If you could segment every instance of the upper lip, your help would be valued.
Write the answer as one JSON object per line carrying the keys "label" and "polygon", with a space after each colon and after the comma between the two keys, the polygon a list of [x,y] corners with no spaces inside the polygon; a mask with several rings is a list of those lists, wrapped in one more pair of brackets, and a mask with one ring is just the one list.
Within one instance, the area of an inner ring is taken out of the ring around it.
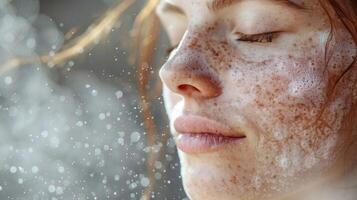
{"label": "upper lip", "polygon": [[205,117],[194,115],[185,115],[179,117],[175,119],[174,123],[174,127],[176,131],[180,134],[210,134],[227,137],[235,137],[240,138],[245,137],[244,133],[235,131],[230,127],[214,120]]}

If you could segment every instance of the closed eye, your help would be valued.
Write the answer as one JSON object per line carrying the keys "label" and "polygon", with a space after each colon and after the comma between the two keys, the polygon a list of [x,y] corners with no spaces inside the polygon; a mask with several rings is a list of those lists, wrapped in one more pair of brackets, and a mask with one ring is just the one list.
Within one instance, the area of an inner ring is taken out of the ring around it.
{"label": "closed eye", "polygon": [[236,37],[236,41],[250,42],[263,43],[269,43],[273,42],[273,40],[277,37],[280,32],[276,31],[277,32],[270,32],[258,34],[245,34],[238,32],[235,33]]}

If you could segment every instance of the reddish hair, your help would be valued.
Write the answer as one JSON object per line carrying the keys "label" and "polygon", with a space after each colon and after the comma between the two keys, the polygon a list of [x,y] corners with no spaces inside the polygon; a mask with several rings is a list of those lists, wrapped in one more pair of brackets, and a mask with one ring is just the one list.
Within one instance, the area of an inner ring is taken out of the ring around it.
{"label": "reddish hair", "polygon": [[[339,20],[346,28],[350,33],[353,39],[356,47],[357,45],[357,13],[356,15],[357,7],[355,0],[319,0],[323,8],[324,8],[330,19],[331,27],[331,31],[328,40],[326,44],[326,51],[325,55],[326,59],[326,65],[330,64],[329,63],[329,59],[333,56],[333,52],[330,51],[329,46],[334,36],[334,33],[336,29],[336,24]],[[335,87],[339,81],[343,78],[346,73],[356,67],[357,57],[357,50],[353,62],[348,66],[338,78],[335,83]],[[337,16],[338,20],[335,20]],[[356,85],[357,88],[357,82]]]}

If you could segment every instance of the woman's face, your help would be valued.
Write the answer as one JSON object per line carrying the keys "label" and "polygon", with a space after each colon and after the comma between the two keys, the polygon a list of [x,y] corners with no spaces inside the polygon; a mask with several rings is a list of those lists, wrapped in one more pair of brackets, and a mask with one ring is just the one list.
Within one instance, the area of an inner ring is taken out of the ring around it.
{"label": "woman's face", "polygon": [[352,120],[356,101],[356,68],[343,73],[352,62],[356,52],[352,37],[340,22],[336,20],[333,39],[329,37],[331,25],[328,15],[317,0],[162,0],[157,10],[159,16],[173,46],[177,45],[160,72],[164,87],[164,95],[166,107],[171,123],[171,130],[178,147],[181,164],[181,170],[184,187],[191,199],[276,199],[281,196],[290,195],[312,185],[336,176],[347,166],[346,158],[351,155]]}

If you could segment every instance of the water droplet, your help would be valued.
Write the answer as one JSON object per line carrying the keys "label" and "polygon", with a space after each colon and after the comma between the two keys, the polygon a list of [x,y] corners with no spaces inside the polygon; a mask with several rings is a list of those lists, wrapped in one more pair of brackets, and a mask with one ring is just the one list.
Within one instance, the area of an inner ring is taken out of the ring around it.
{"label": "water droplet", "polygon": [[91,93],[92,96],[97,96],[98,95],[98,91],[96,90],[92,90]]}
{"label": "water droplet", "polygon": [[162,177],[161,173],[157,172],[156,174],[155,172],[155,178],[156,180],[160,180]]}
{"label": "water droplet", "polygon": [[79,127],[82,127],[83,126],[83,122],[81,121],[79,121],[75,124]]}
{"label": "water droplet", "polygon": [[100,113],[99,115],[99,119],[102,120],[104,120],[106,117],[104,113]]}
{"label": "water droplet", "polygon": [[27,38],[26,45],[29,49],[34,49],[36,46],[36,40],[33,38],[29,38],[28,40]]}
{"label": "water droplet", "polygon": [[57,187],[56,190],[56,194],[59,195],[63,194],[63,188],[61,187]]}
{"label": "water droplet", "polygon": [[130,139],[131,143],[134,143],[139,141],[140,139],[140,133],[136,132],[132,132],[131,137],[130,135]]}
{"label": "water droplet", "polygon": [[10,169],[11,174],[12,173],[16,173],[17,172],[17,168],[14,166],[13,165]]}
{"label": "water droplet", "polygon": [[118,100],[119,99],[123,97],[123,92],[119,90],[115,93],[115,94]]}
{"label": "water droplet", "polygon": [[38,173],[39,169],[37,166],[33,166],[31,169],[32,173],[34,173],[34,174]]}
{"label": "water droplet", "polygon": [[63,173],[65,170],[63,166],[59,166],[58,168],[58,172],[61,173]]}
{"label": "water droplet", "polygon": [[115,181],[119,181],[120,180],[120,176],[119,175],[115,175],[114,178]]}
{"label": "water droplet", "polygon": [[118,144],[123,145],[124,145],[124,139],[123,138],[119,138],[118,140]]}
{"label": "water droplet", "polygon": [[143,177],[142,179],[141,177],[140,184],[144,187],[146,187],[150,185],[150,181],[147,177]]}
{"label": "water droplet", "polygon": [[75,61],[69,61],[68,64],[70,67],[73,67],[75,63],[73,62]]}
{"label": "water droplet", "polygon": [[160,161],[156,161],[155,164],[155,168],[157,169],[161,169],[162,167],[162,163]]}
{"label": "water droplet", "polygon": [[59,146],[60,141],[59,140],[57,137],[52,137],[50,140],[50,146],[53,148],[58,148]]}
{"label": "water droplet", "polygon": [[56,191],[56,187],[54,185],[50,185],[48,188],[48,190],[51,194],[52,193]]}
{"label": "water droplet", "polygon": [[96,156],[101,154],[101,149],[97,148],[95,150],[95,154]]}
{"label": "water droplet", "polygon": [[8,85],[12,84],[13,80],[12,77],[8,76],[7,75],[4,79],[5,84]]}
{"label": "water droplet", "polygon": [[45,130],[41,132],[41,136],[44,138],[46,138],[48,136],[48,132],[49,131]]}

